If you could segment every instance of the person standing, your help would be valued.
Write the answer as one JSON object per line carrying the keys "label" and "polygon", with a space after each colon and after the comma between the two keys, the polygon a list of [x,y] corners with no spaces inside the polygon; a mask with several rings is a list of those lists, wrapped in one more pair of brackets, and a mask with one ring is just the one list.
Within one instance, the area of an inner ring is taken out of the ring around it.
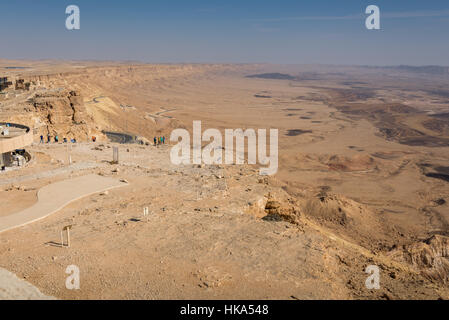
{"label": "person standing", "polygon": [[40,137],[40,143],[43,144],[44,142],[44,138],[42,134]]}

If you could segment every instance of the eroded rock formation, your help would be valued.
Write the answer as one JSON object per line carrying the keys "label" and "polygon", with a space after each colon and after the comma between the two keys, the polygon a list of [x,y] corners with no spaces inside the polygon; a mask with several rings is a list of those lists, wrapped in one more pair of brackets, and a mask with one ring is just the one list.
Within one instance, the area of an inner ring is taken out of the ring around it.
{"label": "eroded rock formation", "polygon": [[89,138],[93,130],[90,125],[94,122],[87,112],[80,92],[64,90],[65,91],[56,91],[36,94],[32,99],[32,103],[43,125],[38,130],[38,134],[46,136],[47,134],[53,137],[58,135],[61,140],[65,137],[69,139],[74,138],[78,140],[85,140]]}

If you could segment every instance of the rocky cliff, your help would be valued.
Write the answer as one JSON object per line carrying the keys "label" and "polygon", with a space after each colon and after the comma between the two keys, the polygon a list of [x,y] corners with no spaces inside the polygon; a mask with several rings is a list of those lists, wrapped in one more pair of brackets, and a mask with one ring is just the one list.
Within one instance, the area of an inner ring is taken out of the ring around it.
{"label": "rocky cliff", "polygon": [[84,104],[82,95],[76,91],[61,90],[59,91],[52,91],[36,94],[30,101],[38,119],[39,124],[36,128],[37,134],[47,136],[47,134],[53,137],[58,135],[61,141],[64,138],[70,139],[74,138],[80,141],[87,140],[93,135],[99,134],[92,128],[93,120],[88,114]]}

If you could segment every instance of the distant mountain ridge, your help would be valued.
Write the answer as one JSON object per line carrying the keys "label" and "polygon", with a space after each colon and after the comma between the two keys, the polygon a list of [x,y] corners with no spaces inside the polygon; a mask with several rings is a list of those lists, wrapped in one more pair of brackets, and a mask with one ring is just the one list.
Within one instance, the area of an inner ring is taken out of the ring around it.
{"label": "distant mountain ridge", "polygon": [[449,67],[443,66],[432,65],[424,66],[414,66],[404,65],[400,65],[398,66],[387,66],[383,67],[375,66],[365,66],[368,68],[381,69],[385,69],[403,71],[416,73],[420,73],[438,75],[449,75]]}
{"label": "distant mountain ridge", "polygon": [[265,73],[261,74],[257,74],[245,76],[248,78],[256,78],[267,79],[286,80],[296,80],[296,77],[294,77],[288,74],[276,73]]}

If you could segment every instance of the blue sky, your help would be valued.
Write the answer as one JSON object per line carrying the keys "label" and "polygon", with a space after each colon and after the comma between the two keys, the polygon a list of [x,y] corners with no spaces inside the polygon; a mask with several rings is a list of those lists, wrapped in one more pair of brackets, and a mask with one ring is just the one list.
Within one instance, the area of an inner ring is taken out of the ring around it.
{"label": "blue sky", "polygon": [[[108,0],[12,0],[2,2],[0,9],[1,32],[0,58],[19,59],[110,60],[133,60],[147,62],[223,62],[241,63],[258,62],[296,64],[338,64],[395,65],[399,64],[422,65],[436,64],[449,66],[449,0],[422,1],[408,0],[338,0],[277,1],[231,0],[224,1],[210,0],[130,0],[124,1]],[[381,12],[381,30],[371,32],[365,28],[365,9],[370,4],[379,5]],[[69,31],[65,28],[65,8],[72,4],[79,5],[81,13],[81,30]]]}

